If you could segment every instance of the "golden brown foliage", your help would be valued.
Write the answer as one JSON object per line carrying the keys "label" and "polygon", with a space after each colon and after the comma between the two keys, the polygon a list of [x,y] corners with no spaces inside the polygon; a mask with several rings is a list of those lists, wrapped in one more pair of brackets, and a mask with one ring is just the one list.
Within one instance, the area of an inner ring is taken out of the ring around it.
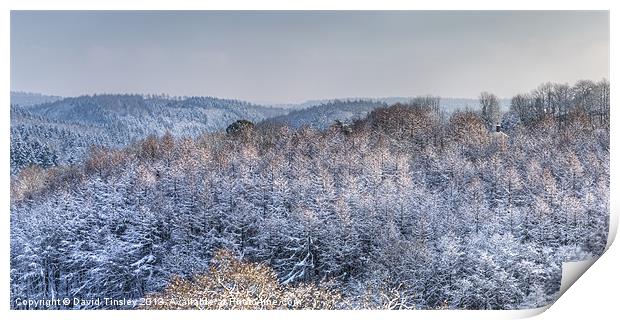
{"label": "golden brown foliage", "polygon": [[38,166],[31,166],[24,169],[20,172],[18,177],[12,181],[11,186],[11,196],[12,200],[21,200],[29,194],[38,190],[44,186],[49,177],[49,172],[42,168]]}
{"label": "golden brown foliage", "polygon": [[329,289],[325,283],[308,283],[293,285],[281,285],[278,281],[276,274],[271,268],[263,264],[243,262],[237,259],[229,251],[221,250],[214,255],[213,265],[208,273],[195,276],[190,281],[177,276],[172,278],[167,288],[162,292],[147,295],[139,308],[164,310],[169,309],[335,309],[342,300],[341,294],[337,290]]}
{"label": "golden brown foliage", "polygon": [[118,150],[100,147],[92,147],[90,151],[90,155],[85,164],[85,171],[88,173],[94,173],[100,176],[104,176],[110,174],[115,170],[117,170],[128,160],[125,154],[122,150]]}
{"label": "golden brown foliage", "polygon": [[33,195],[41,193],[50,190],[66,189],[68,186],[72,186],[82,181],[84,177],[82,172],[77,168],[72,166],[66,167],[53,167],[45,169],[38,166],[30,166],[22,170],[15,178],[11,180],[11,201],[20,201]]}
{"label": "golden brown foliage", "polygon": [[457,143],[465,145],[484,146],[488,142],[489,134],[483,119],[477,113],[469,111],[462,112],[455,112],[450,118],[451,139]]}

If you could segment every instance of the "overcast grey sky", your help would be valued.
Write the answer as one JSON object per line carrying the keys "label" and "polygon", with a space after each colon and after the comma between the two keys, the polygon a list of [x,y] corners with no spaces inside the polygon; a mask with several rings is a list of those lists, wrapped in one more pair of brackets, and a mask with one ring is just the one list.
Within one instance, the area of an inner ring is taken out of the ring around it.
{"label": "overcast grey sky", "polygon": [[584,78],[596,80],[609,77],[609,12],[446,11],[316,12],[199,12],[162,11],[156,12],[12,11],[11,16],[11,90],[38,92],[67,96],[96,93],[167,93],[173,95],[206,95],[262,102],[298,102],[308,99],[347,97],[377,97],[431,94],[449,97],[475,97],[482,91],[489,91],[505,97],[532,89],[543,81],[572,82]]}

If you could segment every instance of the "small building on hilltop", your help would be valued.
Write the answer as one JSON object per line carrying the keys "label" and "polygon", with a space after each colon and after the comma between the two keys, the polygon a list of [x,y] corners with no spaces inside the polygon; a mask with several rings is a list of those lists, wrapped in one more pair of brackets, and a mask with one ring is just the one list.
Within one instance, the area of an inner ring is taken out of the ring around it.
{"label": "small building on hilltop", "polygon": [[505,133],[502,130],[502,129],[501,125],[497,124],[494,131],[490,133],[492,142],[496,144],[504,151],[507,145],[509,136]]}

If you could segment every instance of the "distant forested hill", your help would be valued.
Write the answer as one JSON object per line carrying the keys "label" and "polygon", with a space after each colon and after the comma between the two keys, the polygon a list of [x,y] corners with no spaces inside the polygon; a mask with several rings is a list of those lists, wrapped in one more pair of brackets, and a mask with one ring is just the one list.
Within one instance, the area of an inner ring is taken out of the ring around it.
{"label": "distant forested hill", "polygon": [[11,91],[10,95],[11,105],[28,106],[57,101],[63,98],[59,96],[45,95],[39,93],[35,93],[15,91]]}
{"label": "distant forested hill", "polygon": [[[417,98],[415,97],[387,97],[383,98],[359,98],[327,100],[313,100],[298,104],[279,105],[294,111],[287,114],[266,120],[269,122],[278,122],[287,124],[293,127],[300,127],[304,125],[322,129],[326,128],[337,120],[345,122],[349,122],[356,119],[362,119],[369,113],[377,108],[400,103],[406,104]],[[455,98],[439,98],[439,109],[448,114],[458,110],[471,110],[478,109],[479,99]],[[499,106],[502,111],[508,111],[510,101],[507,99],[499,99]]]}
{"label": "distant forested hill", "polygon": [[345,101],[336,100],[324,103],[303,109],[293,111],[285,115],[280,116],[268,119],[267,122],[283,123],[296,128],[304,125],[308,125],[312,127],[323,129],[334,123],[337,120],[344,121],[348,121],[365,117],[368,113],[377,108],[382,107],[387,107],[387,104],[380,102],[368,100],[349,100]]}
{"label": "distant forested hill", "polygon": [[30,106],[12,105],[11,110],[11,172],[15,173],[25,166],[35,164],[45,167],[58,164],[71,164],[84,158],[91,146],[118,147],[127,145],[133,141],[152,135],[160,136],[167,132],[179,137],[194,137],[206,132],[220,130],[238,119],[247,119],[251,121],[259,121],[286,113],[284,109],[270,108],[235,100],[229,100],[206,97],[173,98],[162,96],[121,95],[96,95],[71,98]]}

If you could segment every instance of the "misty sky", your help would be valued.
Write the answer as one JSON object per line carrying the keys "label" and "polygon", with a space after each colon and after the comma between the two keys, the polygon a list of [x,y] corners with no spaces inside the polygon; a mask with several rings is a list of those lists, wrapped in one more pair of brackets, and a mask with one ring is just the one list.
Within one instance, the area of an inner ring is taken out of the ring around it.
{"label": "misty sky", "polygon": [[37,92],[67,96],[97,93],[167,93],[171,95],[206,95],[262,102],[300,102],[304,100],[326,98],[408,96],[431,94],[447,97],[477,97],[481,91],[489,91],[505,97],[532,89],[542,82],[551,81],[572,83],[583,78],[598,80],[609,77],[609,12],[493,12],[415,11],[349,12],[151,12],[42,12],[12,11],[11,16],[11,90]]}

